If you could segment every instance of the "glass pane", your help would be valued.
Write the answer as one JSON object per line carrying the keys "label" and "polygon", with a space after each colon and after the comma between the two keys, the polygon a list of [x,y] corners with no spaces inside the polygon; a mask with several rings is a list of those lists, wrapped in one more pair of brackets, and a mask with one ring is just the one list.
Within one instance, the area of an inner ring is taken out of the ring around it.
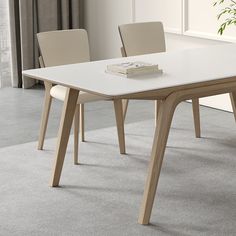
{"label": "glass pane", "polygon": [[11,78],[10,51],[10,39],[9,20],[8,1],[6,0],[0,0],[0,87],[3,87],[10,86],[11,82]]}

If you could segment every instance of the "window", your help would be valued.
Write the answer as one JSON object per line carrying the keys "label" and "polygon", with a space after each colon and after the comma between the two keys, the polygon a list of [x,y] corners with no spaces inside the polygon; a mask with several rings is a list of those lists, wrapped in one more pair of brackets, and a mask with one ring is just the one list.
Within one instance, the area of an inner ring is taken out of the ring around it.
{"label": "window", "polygon": [[3,0],[5,1],[0,1],[0,87],[5,87],[10,85],[11,83],[11,78],[10,80],[11,75],[10,62],[10,39],[9,24],[9,20],[8,1]]}

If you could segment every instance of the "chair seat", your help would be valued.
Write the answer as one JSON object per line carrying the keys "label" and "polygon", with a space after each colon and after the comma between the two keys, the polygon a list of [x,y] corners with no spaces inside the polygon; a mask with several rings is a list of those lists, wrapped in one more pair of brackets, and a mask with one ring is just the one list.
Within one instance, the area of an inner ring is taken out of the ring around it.
{"label": "chair seat", "polygon": [[[77,103],[80,104],[86,103],[89,102],[97,101],[102,100],[106,100],[107,98],[97,95],[91,94],[86,92],[80,91]],[[54,98],[58,99],[62,101],[64,101],[66,93],[67,88],[63,86],[59,85],[55,85],[57,86],[53,86],[50,91],[50,95]]]}

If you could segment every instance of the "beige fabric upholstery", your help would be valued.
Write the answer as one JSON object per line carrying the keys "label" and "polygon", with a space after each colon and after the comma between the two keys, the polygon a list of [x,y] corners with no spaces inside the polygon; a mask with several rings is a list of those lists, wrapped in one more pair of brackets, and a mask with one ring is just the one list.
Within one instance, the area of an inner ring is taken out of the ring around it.
{"label": "beige fabric upholstery", "polygon": [[122,57],[126,57],[126,53],[125,52],[124,47],[121,47],[120,49]]}
{"label": "beige fabric upholstery", "polygon": [[45,67],[44,64],[42,56],[39,56],[39,62],[40,68],[44,68]]}
{"label": "beige fabric upholstery", "polygon": [[[42,57],[41,56],[42,63],[45,67],[62,65],[67,64],[79,63],[86,62],[90,61],[90,56],[88,38],[86,30],[80,29],[74,30],[65,30],[45,32],[37,34],[38,38],[39,45]],[[96,95],[91,94],[84,92],[80,92],[78,100],[78,103],[84,103],[88,102],[101,100],[105,100],[106,98]],[[52,88],[50,92],[51,96],[55,98],[63,101],[65,97],[66,93],[66,88],[62,86],[57,85]]]}
{"label": "beige fabric upholstery", "polygon": [[124,49],[126,57],[127,56],[132,56],[144,54],[164,52],[166,51],[164,31],[163,28],[163,24],[160,22],[146,22],[142,23],[137,23],[121,25],[119,26],[119,30]]}
{"label": "beige fabric upholstery", "polygon": [[53,31],[40,33],[37,35],[41,53],[45,67],[52,66],[56,66],[66,64],[70,64],[90,61],[88,37],[86,31],[82,29],[77,29],[75,30],[67,30]]}
{"label": "beige fabric upholstery", "polygon": [[[78,100],[78,104],[81,104],[94,101],[103,100],[104,100],[104,98],[100,96],[91,94],[84,92],[81,91],[79,94]],[[50,95],[55,98],[59,100],[64,101],[66,93],[66,87],[59,85],[57,85],[53,87],[52,88],[50,91]]]}
{"label": "beige fabric upholstery", "polygon": [[[119,31],[123,46],[122,55],[129,56],[134,56],[144,54],[155,53],[166,52],[165,40],[165,36],[162,22],[145,22],[143,23],[139,23],[127,24],[119,26]],[[200,126],[199,99],[197,98],[192,100],[193,111],[195,130],[196,138],[200,138],[201,135]],[[156,100],[155,111],[155,119],[156,125],[158,119],[159,107],[160,101]]]}

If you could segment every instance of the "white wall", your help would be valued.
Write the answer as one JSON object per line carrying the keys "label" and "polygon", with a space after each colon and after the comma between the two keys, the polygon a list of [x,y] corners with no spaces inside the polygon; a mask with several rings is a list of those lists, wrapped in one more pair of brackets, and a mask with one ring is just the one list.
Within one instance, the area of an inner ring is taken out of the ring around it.
{"label": "white wall", "polygon": [[[120,48],[121,44],[118,31],[118,25],[121,24],[133,22],[135,14],[133,11],[134,7],[133,4],[133,0],[85,0],[85,26],[88,31],[89,36],[90,40],[91,54],[93,60],[108,59],[106,58],[121,57]],[[227,43],[224,42],[193,37],[182,35],[166,33],[166,42],[168,51],[179,50],[188,48],[205,47],[203,46],[222,44]],[[210,106],[216,108],[229,111],[232,111],[230,100],[228,94],[205,98],[200,101],[202,105]]]}
{"label": "white wall", "polygon": [[107,59],[107,58],[120,57],[120,50],[121,44],[118,31],[118,24],[130,23],[133,21],[132,16],[132,0],[118,0],[120,1],[112,0],[85,0],[85,27],[88,31],[90,42],[91,52],[91,56],[93,60]]}

